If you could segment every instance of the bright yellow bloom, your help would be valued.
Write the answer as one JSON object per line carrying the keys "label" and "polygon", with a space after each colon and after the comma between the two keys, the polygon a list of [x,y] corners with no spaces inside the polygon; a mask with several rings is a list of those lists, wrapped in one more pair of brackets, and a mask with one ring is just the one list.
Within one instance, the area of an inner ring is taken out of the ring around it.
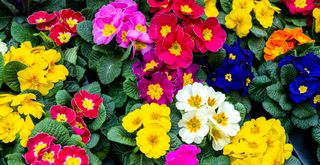
{"label": "bright yellow bloom", "polygon": [[164,132],[169,132],[171,128],[170,115],[170,108],[166,105],[164,104],[160,105],[156,103],[153,103],[149,104],[144,104],[141,108],[143,116],[143,124],[144,126],[157,125],[161,127],[166,131]]}
{"label": "bright yellow bloom", "polygon": [[29,137],[31,133],[34,128],[34,124],[32,120],[29,115],[28,115],[25,120],[24,126],[23,127],[19,134],[20,136],[20,144],[24,147],[26,147],[27,142]]}
{"label": "bright yellow bloom", "polygon": [[17,74],[20,85],[20,89],[21,91],[25,90],[30,89],[38,90],[42,95],[46,95],[50,92],[48,91],[54,87],[54,85],[51,81],[50,83],[45,76],[47,73],[47,72],[36,66],[34,66],[29,68],[28,68],[18,72]]}
{"label": "bright yellow bloom", "polygon": [[217,8],[216,9],[216,4],[217,0],[204,0],[205,6],[205,10],[204,8],[205,14],[208,17],[217,17],[219,14],[219,12]]}
{"label": "bright yellow bloom", "polygon": [[255,16],[256,18],[259,22],[264,28],[268,28],[271,27],[273,22],[274,16],[275,11],[279,12],[282,9],[275,7],[274,8],[268,0],[261,0],[263,1],[258,1],[256,5],[254,7]]}
{"label": "bright yellow bloom", "polygon": [[23,100],[18,108],[18,112],[21,114],[27,115],[31,115],[39,119],[41,118],[44,113],[43,106],[44,108],[44,105],[38,102],[34,101],[36,99],[34,94],[28,94],[28,96]]}
{"label": "bright yellow bloom", "polygon": [[314,27],[316,28],[314,29],[316,33],[319,33],[320,31],[320,8],[314,8],[313,12],[312,13],[315,20],[315,26]]}
{"label": "bright yellow bloom", "polygon": [[0,94],[0,104],[10,103],[14,97],[14,95],[10,94]]}
{"label": "bright yellow bloom", "polygon": [[140,151],[146,155],[146,157],[151,158],[157,159],[158,158],[165,155],[167,151],[170,147],[170,138],[166,133],[161,127],[153,126],[149,126],[151,127],[146,127],[138,131],[136,139],[137,146],[139,147]]}
{"label": "bright yellow bloom", "polygon": [[[233,0],[232,5],[232,10],[234,10],[238,9],[243,10],[242,12],[250,13],[252,10],[254,6],[254,1],[252,0]],[[243,13],[239,13],[237,14],[241,14]]]}
{"label": "bright yellow bloom", "polygon": [[275,164],[280,165],[284,163],[291,155],[293,148],[291,144],[286,144],[286,136],[284,128],[281,125],[281,121],[274,119],[267,120],[263,117],[258,118],[258,119],[245,122],[238,134],[232,139],[231,143],[224,148],[223,154],[228,155],[231,159],[231,165],[252,164],[273,165]]}
{"label": "bright yellow bloom", "polygon": [[4,104],[0,104],[0,120],[3,116],[4,117],[11,113],[13,110],[9,105],[10,104],[6,103]]}
{"label": "bright yellow bloom", "polygon": [[135,131],[141,127],[142,125],[143,118],[143,114],[141,110],[140,109],[136,109],[138,110],[135,110],[129,113],[124,117],[122,121],[122,125],[126,131],[129,131],[127,132],[131,133]]}
{"label": "bright yellow bloom", "polygon": [[16,136],[22,128],[24,124],[24,120],[22,119],[18,113],[14,112],[7,115],[7,116],[0,119],[0,141],[1,139],[3,143],[7,143],[11,142],[15,140]]}
{"label": "bright yellow bloom", "polygon": [[246,13],[243,9],[233,9],[225,18],[226,23],[225,24],[227,28],[232,29],[233,29],[240,38],[247,36],[252,26],[252,22],[251,21],[252,19],[250,13]]}

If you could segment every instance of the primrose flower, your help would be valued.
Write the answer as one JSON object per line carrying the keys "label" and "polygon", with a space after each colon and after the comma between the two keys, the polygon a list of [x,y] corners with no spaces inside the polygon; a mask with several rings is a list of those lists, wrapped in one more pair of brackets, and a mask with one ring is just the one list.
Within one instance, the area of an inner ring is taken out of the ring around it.
{"label": "primrose flower", "polygon": [[[29,93],[27,94],[22,94],[15,96],[11,104],[11,106],[18,106],[18,112],[21,114],[27,115],[31,115],[38,119],[40,119],[44,113],[43,106],[44,108],[44,104],[41,103],[36,101],[36,95],[32,94],[33,93]],[[15,103],[16,100],[18,100],[20,101]]]}
{"label": "primrose flower", "polygon": [[190,85],[188,84],[193,84],[195,82],[199,82],[199,81],[196,77],[199,70],[199,65],[195,64],[191,64],[188,68],[184,69],[180,68],[177,69],[177,77],[175,85],[175,90],[179,90],[183,88],[185,86]]}
{"label": "primrose flower", "polygon": [[163,68],[163,63],[155,56],[155,52],[152,50],[151,50],[149,51],[143,55],[143,60],[142,62],[140,61],[135,62],[132,66],[133,70],[133,72],[136,76],[136,77],[140,79],[146,76],[148,76]]}
{"label": "primrose flower", "polygon": [[255,0],[233,0],[232,3],[232,10],[236,10],[239,9],[245,11],[246,13],[250,13],[254,7],[255,6],[254,1]]}
{"label": "primrose flower", "polygon": [[193,41],[195,46],[194,47],[193,52],[197,53],[198,52],[204,53],[207,52],[208,49],[206,47],[202,39],[198,37],[195,33],[194,28],[196,25],[201,24],[203,23],[202,19],[197,19],[193,20],[186,20],[182,22],[182,25],[185,32],[190,35]]}
{"label": "primrose flower", "polygon": [[299,73],[303,73],[304,75],[308,75],[314,77],[320,77],[320,69],[319,71],[320,65],[320,58],[314,54],[312,53],[308,53],[304,56],[296,57],[296,58],[293,62],[293,64],[298,71]]}
{"label": "primrose flower", "polygon": [[259,22],[264,28],[268,28],[271,27],[273,22],[274,16],[275,11],[279,13],[281,9],[277,7],[270,5],[272,4],[268,1],[270,0],[264,0],[257,2],[255,6],[254,7],[255,16],[256,18]]}
{"label": "primrose flower", "polygon": [[57,105],[50,107],[50,113],[52,117],[52,119],[53,119],[59,122],[64,122],[71,123],[75,120],[76,116],[75,112],[71,109],[68,108],[68,107]]}
{"label": "primrose flower", "polygon": [[243,68],[239,65],[236,64],[234,65],[225,64],[216,69],[216,78],[215,85],[220,88],[222,88],[224,92],[228,92],[236,90],[241,90],[244,85],[246,82],[242,80],[246,80],[246,76],[243,71]]}
{"label": "primrose flower", "polygon": [[35,126],[32,120],[29,115],[27,117],[26,115],[25,121],[23,125],[23,127],[19,133],[20,140],[20,144],[24,147],[26,147],[27,143],[28,140],[30,135],[31,135],[31,133]]}
{"label": "primrose flower", "polygon": [[199,6],[196,2],[195,0],[175,0],[174,2],[173,0],[172,8],[174,12],[177,16],[178,17],[182,19],[195,19],[199,18],[203,15],[204,11],[203,7]]}
{"label": "primrose flower", "polygon": [[214,111],[219,107],[222,105],[226,98],[225,94],[222,93],[214,90],[212,87],[207,86],[208,97],[206,105],[207,107],[210,111]]}
{"label": "primrose flower", "polygon": [[185,68],[189,66],[192,62],[193,56],[192,51],[194,47],[194,43],[190,35],[185,32],[182,27],[178,26],[177,26],[175,30],[169,33],[166,37],[161,39],[156,43],[155,50],[156,54],[159,58],[161,60],[165,63],[168,64],[168,67],[175,69],[179,67]]}
{"label": "primrose flower", "polygon": [[197,36],[202,40],[206,48],[212,52],[217,52],[223,45],[226,39],[227,34],[226,33],[221,27],[217,19],[218,18],[211,17],[207,19],[206,18],[205,22],[199,24],[194,26],[194,31]]}
{"label": "primrose flower", "polygon": [[153,42],[153,41],[149,36],[147,33],[139,31],[140,30],[129,30],[127,35],[127,39],[132,42],[133,48],[133,56],[131,57],[132,59],[136,52],[141,52],[143,54],[147,53],[149,51],[153,48],[151,45]]}
{"label": "primrose flower", "polygon": [[298,14],[300,13],[304,15],[309,15],[307,14],[311,13],[315,6],[314,0],[282,0],[282,2],[286,5],[289,10],[291,14]]}
{"label": "primrose flower", "polygon": [[217,0],[204,0],[205,6],[204,11],[206,16],[209,17],[217,17],[219,14],[219,12],[217,8],[216,9],[216,4]]}
{"label": "primrose flower", "polygon": [[224,147],[225,146],[231,142],[231,137],[225,133],[220,129],[216,126],[211,124],[209,124],[210,128],[209,130],[209,134],[212,139],[212,147],[215,151],[219,151],[223,149]]}
{"label": "primrose flower", "polygon": [[37,11],[39,12],[34,12],[32,15],[28,16],[27,20],[29,24],[44,24],[49,22],[55,18],[57,16],[54,14],[50,14],[44,11]]}
{"label": "primrose flower", "polygon": [[127,132],[131,133],[135,131],[141,127],[142,125],[143,118],[144,114],[143,116],[143,111],[139,109],[137,109],[133,111],[128,113],[122,120],[122,125]]}
{"label": "primrose flower", "polygon": [[49,36],[57,45],[58,46],[62,45],[63,44],[68,43],[73,35],[71,31],[69,31],[66,27],[61,24],[57,24],[53,26],[50,30]]}
{"label": "primrose flower", "polygon": [[313,12],[312,13],[314,20],[315,18],[314,24],[315,22],[315,29],[314,29],[316,33],[320,33],[320,8],[314,8]]}
{"label": "primrose flower", "polygon": [[116,39],[116,41],[119,43],[119,47],[126,48],[128,48],[129,44],[131,43],[129,39],[127,37],[128,32],[133,29],[133,26],[131,22],[128,21],[123,23],[121,28],[117,34]]}
{"label": "primrose flower", "polygon": [[85,18],[80,12],[76,12],[72,10],[68,9],[64,9],[60,11],[60,17],[63,21],[64,24],[67,25],[67,28],[74,33],[78,32],[76,30],[77,24],[85,20]]}
{"label": "primrose flower", "polygon": [[40,133],[35,136],[29,139],[27,143],[27,149],[28,149],[27,153],[23,155],[24,158],[27,164],[31,164],[36,161],[40,157],[47,151],[56,139],[55,137],[51,136],[46,133]]}
{"label": "primrose flower", "polygon": [[244,9],[233,9],[225,18],[225,24],[228,29],[233,29],[240,38],[247,36],[249,34],[250,30],[252,27],[252,18],[249,12],[248,14]]}
{"label": "primrose flower", "polygon": [[316,92],[319,86],[320,81],[318,79],[310,77],[300,76],[296,78],[289,84],[290,94],[290,98],[296,103],[300,103],[312,97]]}
{"label": "primrose flower", "polygon": [[87,143],[90,141],[91,134],[88,128],[87,129],[87,125],[84,122],[82,118],[78,117],[76,117],[76,119],[71,123],[72,129],[74,133],[81,136],[82,140],[82,142],[86,144]]}
{"label": "primrose flower", "polygon": [[150,12],[155,13],[153,12],[163,13],[171,11],[172,0],[147,0],[147,2],[150,8]]}
{"label": "primrose flower", "polygon": [[179,135],[182,139],[182,141],[188,144],[194,143],[199,144],[201,143],[204,137],[208,134],[209,128],[207,124],[208,118],[206,113],[194,111],[191,111],[184,114],[183,114],[182,118],[178,123],[179,128],[180,126]]}
{"label": "primrose flower", "polygon": [[152,73],[151,80],[146,80],[148,79],[142,78],[138,83],[138,89],[140,93],[140,98],[144,99],[148,103],[155,102],[159,104],[165,104],[170,103],[172,102],[173,92],[173,85],[171,81],[169,81],[165,73],[159,72],[157,72],[153,74]]}
{"label": "primrose flower", "polygon": [[196,156],[201,152],[201,149],[194,145],[190,145],[182,144],[177,150],[169,152],[166,156],[166,158],[165,165],[177,165],[181,164],[196,165],[198,164],[198,160]]}
{"label": "primrose flower", "polygon": [[84,164],[89,164],[89,158],[84,149],[77,146],[65,146],[58,154],[58,161],[62,163],[60,164],[81,164],[86,165]]}
{"label": "primrose flower", "polygon": [[149,29],[149,35],[153,40],[157,41],[158,39],[166,37],[168,33],[170,33],[175,27],[178,21],[176,16],[172,13],[165,13],[157,15],[156,15],[152,18],[151,23]]}
{"label": "primrose flower", "polygon": [[121,9],[124,13],[128,13],[137,11],[138,10],[138,6],[136,2],[132,0],[116,0],[113,2],[108,3],[113,6],[113,7],[117,9]]}
{"label": "primrose flower", "polygon": [[152,126],[157,125],[155,126],[160,126],[165,132],[169,132],[171,128],[170,115],[170,109],[167,105],[163,104],[161,105],[154,103],[150,103],[152,104],[145,104],[140,108],[143,114],[143,123],[144,127]]}
{"label": "primrose flower", "polygon": [[13,142],[16,138],[16,136],[23,127],[24,121],[17,112],[12,112],[14,113],[10,113],[4,117],[0,118],[0,140],[4,143],[8,143]]}
{"label": "primrose flower", "polygon": [[36,163],[43,164],[58,164],[59,160],[58,159],[58,153],[60,152],[61,148],[60,144],[51,144],[50,148],[48,148],[40,157],[39,155],[39,160],[36,161],[32,164],[38,164]]}
{"label": "primrose flower", "polygon": [[75,104],[80,111],[81,111],[82,115],[91,119],[96,118],[98,115],[98,113],[100,105],[103,101],[103,100],[99,95],[95,94],[91,94],[84,90],[80,90],[80,92],[74,95]]}
{"label": "primrose flower", "polygon": [[100,17],[94,19],[93,22],[93,34],[94,42],[99,45],[102,44],[109,44],[115,35],[119,32],[122,25],[122,20],[123,16],[120,14],[116,13],[115,15],[108,17],[104,18]]}

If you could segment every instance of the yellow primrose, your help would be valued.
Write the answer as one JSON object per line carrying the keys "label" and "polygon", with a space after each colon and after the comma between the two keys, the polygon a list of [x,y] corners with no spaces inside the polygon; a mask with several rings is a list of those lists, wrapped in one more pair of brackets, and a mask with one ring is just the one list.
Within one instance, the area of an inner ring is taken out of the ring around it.
{"label": "yellow primrose", "polygon": [[18,72],[17,74],[20,85],[20,89],[21,91],[25,90],[30,89],[38,90],[42,95],[46,95],[50,92],[48,91],[54,87],[54,85],[51,81],[50,83],[45,76],[48,73],[39,67],[35,66],[32,67],[28,68]]}
{"label": "yellow primrose", "polygon": [[316,33],[319,33],[320,31],[320,8],[314,8],[313,13],[312,11],[313,17],[315,20],[315,27],[314,25],[315,29],[314,29]]}
{"label": "yellow primrose", "polygon": [[28,115],[25,120],[24,125],[22,129],[19,134],[20,136],[20,144],[24,147],[26,147],[26,145],[30,135],[31,135],[31,133],[34,128],[35,127],[33,122],[29,115]]}
{"label": "yellow primrose", "polygon": [[247,36],[250,31],[251,27],[252,29],[252,24],[251,20],[252,20],[250,13],[246,13],[243,9],[233,9],[225,18],[226,23],[225,24],[227,28],[232,29],[233,29],[240,38]]}
{"label": "yellow primrose", "polygon": [[[233,0],[232,5],[232,10],[239,9],[243,10],[241,11],[243,12],[250,13],[252,10],[254,6],[254,1],[252,0]],[[240,14],[242,13],[237,13]]]}
{"label": "yellow primrose", "polygon": [[31,115],[35,117],[36,118],[40,119],[42,116],[44,112],[43,108],[44,106],[44,105],[38,102],[33,100],[33,98],[26,98],[22,103],[21,101],[21,105],[18,108],[18,112],[21,114],[27,115]]}
{"label": "yellow primrose", "polygon": [[205,15],[208,17],[217,17],[219,14],[219,12],[217,8],[216,9],[216,4],[217,0],[204,0],[205,5],[204,12],[205,10]]}
{"label": "yellow primrose", "polygon": [[124,117],[122,121],[122,125],[127,132],[131,133],[135,131],[141,127],[142,125],[143,118],[143,114],[141,110],[139,109],[137,109],[129,113]]}
{"label": "yellow primrose", "polygon": [[271,4],[268,0],[261,0],[263,1],[258,1],[254,7],[255,16],[256,18],[259,22],[264,28],[267,28],[271,27],[273,22],[275,10],[276,12],[280,12],[280,8],[274,7]]}
{"label": "yellow primrose", "polygon": [[9,143],[14,141],[16,137],[16,136],[22,128],[24,124],[24,121],[17,112],[14,112],[7,115],[7,116],[0,119],[0,141],[1,139],[3,143]]}
{"label": "yellow primrose", "polygon": [[9,105],[8,103],[3,103],[5,104],[0,104],[0,120],[3,116],[4,117],[11,113],[13,110]]}

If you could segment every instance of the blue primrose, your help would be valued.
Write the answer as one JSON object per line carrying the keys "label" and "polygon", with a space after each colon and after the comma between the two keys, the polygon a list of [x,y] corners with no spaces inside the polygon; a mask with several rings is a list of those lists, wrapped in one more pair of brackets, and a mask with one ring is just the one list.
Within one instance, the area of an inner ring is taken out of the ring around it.
{"label": "blue primrose", "polygon": [[308,75],[314,77],[320,77],[320,58],[312,53],[309,53],[304,56],[298,57],[297,58],[293,63],[293,64],[298,71],[304,75]]}
{"label": "blue primrose", "polygon": [[309,99],[316,93],[318,88],[319,88],[320,81],[315,78],[308,76],[297,76],[289,85],[290,93],[290,97],[292,101],[296,103],[300,103]]}
{"label": "blue primrose", "polygon": [[288,55],[284,57],[279,61],[278,65],[280,68],[285,65],[293,63],[296,59],[296,56],[292,55]]}
{"label": "blue primrose", "polygon": [[254,55],[252,51],[244,49],[240,46],[240,41],[238,38],[238,41],[234,43],[230,46],[226,44],[225,43],[223,48],[226,50],[226,54],[227,54],[225,59],[224,62],[229,63],[245,63],[251,66],[252,64],[253,59],[253,55]]}

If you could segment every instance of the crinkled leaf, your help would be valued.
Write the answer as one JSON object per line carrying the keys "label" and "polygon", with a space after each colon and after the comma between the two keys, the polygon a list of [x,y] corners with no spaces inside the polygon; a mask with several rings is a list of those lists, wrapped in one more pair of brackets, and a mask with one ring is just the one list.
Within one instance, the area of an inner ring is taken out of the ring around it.
{"label": "crinkled leaf", "polygon": [[111,141],[131,146],[136,146],[135,138],[136,137],[126,131],[122,126],[114,126],[116,127],[112,127],[107,134],[107,138]]}
{"label": "crinkled leaf", "polygon": [[267,94],[269,97],[270,98],[277,102],[279,102],[282,94],[283,94],[284,90],[283,92],[283,87],[280,82],[273,84],[269,86],[266,88]]}
{"label": "crinkled leaf", "polygon": [[96,133],[92,133],[94,134],[91,134],[90,141],[87,143],[87,147],[90,149],[94,147],[98,144],[100,137],[100,135]]}
{"label": "crinkled leaf", "polygon": [[282,94],[284,95],[281,95],[279,102],[280,107],[285,111],[289,111],[293,108],[294,104],[292,102],[289,98],[287,94]]}
{"label": "crinkled leaf", "polygon": [[83,21],[78,24],[77,25],[77,32],[81,38],[82,38],[87,42],[93,42],[92,29],[92,22],[88,20],[84,20],[86,21]]}
{"label": "crinkled leaf", "polygon": [[282,111],[281,107],[274,101],[270,99],[268,99],[262,102],[262,104],[263,108],[270,114],[274,117],[278,118],[281,117],[285,117],[286,115],[286,113]]}
{"label": "crinkled leaf", "polygon": [[76,47],[71,48],[64,51],[63,52],[63,56],[64,60],[69,62],[70,63],[75,65],[77,60],[77,54],[79,47],[76,46]]}
{"label": "crinkled leaf", "polygon": [[122,62],[118,59],[115,58],[111,56],[103,56],[99,61],[97,64],[97,73],[100,80],[102,84],[109,84],[112,82],[120,75],[122,66]]}
{"label": "crinkled leaf", "polygon": [[93,82],[89,84],[82,87],[81,86],[81,90],[84,90],[92,94],[101,94],[101,88],[99,83],[97,82]]}
{"label": "crinkled leaf", "polygon": [[136,80],[126,79],[123,83],[123,90],[126,94],[128,96],[133,99],[138,100],[139,98],[139,91],[137,86],[137,82]]}
{"label": "crinkled leaf", "polygon": [[3,82],[11,89],[16,92],[20,91],[20,84],[17,75],[18,72],[26,68],[27,68],[27,66],[21,63],[16,61],[12,61],[12,62],[7,63],[4,68],[3,75]]}
{"label": "crinkled leaf", "polygon": [[98,115],[99,116],[95,119],[93,121],[89,126],[89,128],[95,131],[101,128],[102,124],[105,122],[107,114],[105,108],[105,107],[102,103],[99,108]]}
{"label": "crinkled leaf", "polygon": [[170,150],[175,150],[179,148],[183,143],[182,142],[178,137],[178,136],[170,132],[168,134],[170,138]]}
{"label": "crinkled leaf", "polygon": [[265,45],[265,41],[264,38],[254,38],[256,37],[252,38],[248,41],[248,45],[249,49],[253,52],[255,56],[259,61],[263,61],[263,50]]}
{"label": "crinkled leaf", "polygon": [[283,85],[287,85],[292,81],[293,81],[298,74],[297,70],[295,68],[292,64],[286,64],[288,65],[284,65],[280,70],[280,80]]}
{"label": "crinkled leaf", "polygon": [[112,84],[109,89],[108,94],[109,95],[112,97],[116,107],[119,108],[123,106],[127,100],[127,96],[123,90],[122,86],[118,85]]}
{"label": "crinkled leaf", "polygon": [[25,41],[32,41],[34,38],[33,34],[36,33],[35,29],[33,28],[29,28],[25,27],[22,25],[16,22],[13,22],[11,26],[11,36],[17,41],[21,43]]}
{"label": "crinkled leaf", "polygon": [[250,30],[255,36],[259,38],[264,37],[266,37],[268,35],[266,31],[263,29],[256,26],[253,26]]}
{"label": "crinkled leaf", "polygon": [[303,102],[305,103],[298,104],[295,106],[292,112],[295,117],[300,118],[309,118],[314,115],[316,115],[316,111],[313,106],[312,106],[307,102]]}
{"label": "crinkled leaf", "polygon": [[307,129],[313,126],[315,126],[319,123],[318,122],[319,117],[316,115],[311,116],[313,117],[307,118],[303,118],[303,119],[295,117],[296,116],[292,115],[291,118],[292,123],[296,126],[301,129]]}
{"label": "crinkled leaf", "polygon": [[207,157],[209,158],[203,159],[200,163],[200,165],[210,165],[208,164],[213,165],[229,165],[230,163],[230,161],[228,157],[223,155],[216,157],[212,155],[213,156]]}
{"label": "crinkled leaf", "polygon": [[318,125],[312,128],[312,136],[315,141],[319,144],[320,144],[320,126],[318,123]]}
{"label": "crinkled leaf", "polygon": [[128,160],[127,165],[152,165],[154,164],[152,160],[152,159],[147,158],[143,153],[139,152],[140,153],[132,153],[129,155],[129,159]]}
{"label": "crinkled leaf", "polygon": [[299,161],[300,160],[295,157],[295,156],[291,156],[288,160],[287,159],[284,165],[301,165],[301,162]]}

